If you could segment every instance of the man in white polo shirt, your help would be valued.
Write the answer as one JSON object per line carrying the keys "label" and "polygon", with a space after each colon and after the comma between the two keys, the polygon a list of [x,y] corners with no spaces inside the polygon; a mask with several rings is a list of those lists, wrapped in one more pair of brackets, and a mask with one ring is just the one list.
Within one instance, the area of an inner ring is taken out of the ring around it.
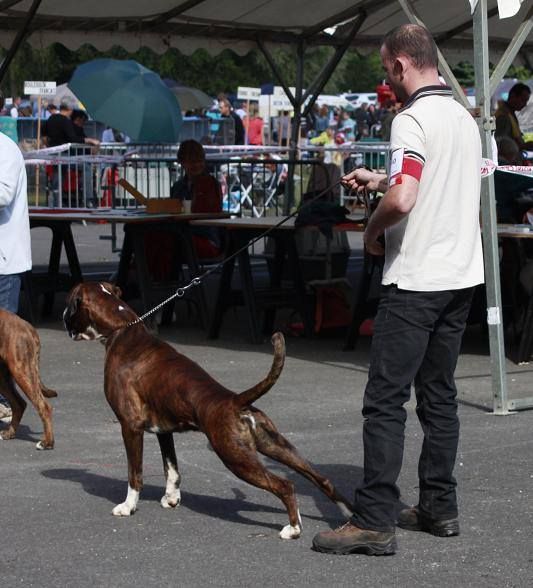
{"label": "man in white polo shirt", "polygon": [[[436,46],[429,32],[419,25],[401,25],[384,38],[381,55],[390,85],[404,105],[393,121],[391,132],[391,162],[388,177],[358,168],[344,179],[351,188],[377,190],[386,193],[368,223],[364,238],[367,250],[374,255],[385,255],[382,294],[375,322],[368,382],[363,402],[364,481],[356,491],[353,518],[339,529],[320,533],[312,540],[316,551],[332,553],[392,554],[396,551],[395,526],[445,537],[459,535],[459,529],[454,469],[459,433],[454,373],[474,289],[484,279],[479,217],[481,150],[479,130],[471,115],[453,99],[451,90],[439,82]],[[416,507],[405,509],[396,517],[400,494],[396,482],[402,466],[406,412],[403,405],[408,401],[413,381],[417,400],[417,415],[425,435],[419,462],[419,501]],[[379,240],[385,234],[385,249]]]}

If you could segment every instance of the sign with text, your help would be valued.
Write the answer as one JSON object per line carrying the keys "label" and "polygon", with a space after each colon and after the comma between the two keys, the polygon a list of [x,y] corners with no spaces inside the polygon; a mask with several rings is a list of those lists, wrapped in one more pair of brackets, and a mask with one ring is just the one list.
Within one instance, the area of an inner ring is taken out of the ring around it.
{"label": "sign with text", "polygon": [[54,96],[56,93],[56,81],[24,81],[24,94],[27,95],[50,96]]}
{"label": "sign with text", "polygon": [[271,101],[271,105],[273,109],[282,110],[293,110],[293,106],[289,99],[285,97],[274,97]]}
{"label": "sign with text", "polygon": [[240,100],[259,100],[261,93],[260,88],[248,87],[238,87],[237,98]]}
{"label": "sign with text", "polygon": [[[274,96],[281,96],[286,97],[286,95],[285,91],[282,86],[274,86],[273,93]],[[292,94],[294,96],[296,92],[296,88],[294,87],[288,87],[289,90]]]}

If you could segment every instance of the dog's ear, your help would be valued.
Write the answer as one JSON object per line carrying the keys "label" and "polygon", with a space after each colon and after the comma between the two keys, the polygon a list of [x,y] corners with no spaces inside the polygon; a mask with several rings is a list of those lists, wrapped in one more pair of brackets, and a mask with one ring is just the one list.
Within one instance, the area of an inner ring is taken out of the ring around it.
{"label": "dog's ear", "polygon": [[122,296],[122,292],[121,288],[115,285],[112,286],[113,290],[112,290],[115,295],[119,298],[123,297]]}
{"label": "dog's ear", "polygon": [[73,314],[77,311],[80,300],[79,296],[74,296],[70,299],[68,307],[71,314]]}
{"label": "dog's ear", "polygon": [[119,298],[121,298],[122,294],[122,290],[117,286],[113,284],[106,282],[100,282],[101,286],[105,288],[108,291]]}

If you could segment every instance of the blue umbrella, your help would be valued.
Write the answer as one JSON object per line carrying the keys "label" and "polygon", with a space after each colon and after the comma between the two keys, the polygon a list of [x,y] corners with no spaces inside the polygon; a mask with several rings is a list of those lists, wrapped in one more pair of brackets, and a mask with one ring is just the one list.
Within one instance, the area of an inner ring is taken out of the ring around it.
{"label": "blue umbrella", "polygon": [[91,117],[125,133],[134,141],[151,142],[178,142],[182,120],[180,107],[175,96],[156,73],[131,60],[97,59],[77,67],[68,85],[84,105]]}

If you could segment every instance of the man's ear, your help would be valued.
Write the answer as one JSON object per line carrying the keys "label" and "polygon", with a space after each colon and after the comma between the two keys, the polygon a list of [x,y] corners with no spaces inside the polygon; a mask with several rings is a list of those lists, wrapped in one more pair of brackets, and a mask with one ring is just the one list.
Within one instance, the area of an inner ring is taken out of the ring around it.
{"label": "man's ear", "polygon": [[405,71],[405,65],[401,57],[398,57],[394,59],[393,67],[393,71],[394,75],[402,79]]}

